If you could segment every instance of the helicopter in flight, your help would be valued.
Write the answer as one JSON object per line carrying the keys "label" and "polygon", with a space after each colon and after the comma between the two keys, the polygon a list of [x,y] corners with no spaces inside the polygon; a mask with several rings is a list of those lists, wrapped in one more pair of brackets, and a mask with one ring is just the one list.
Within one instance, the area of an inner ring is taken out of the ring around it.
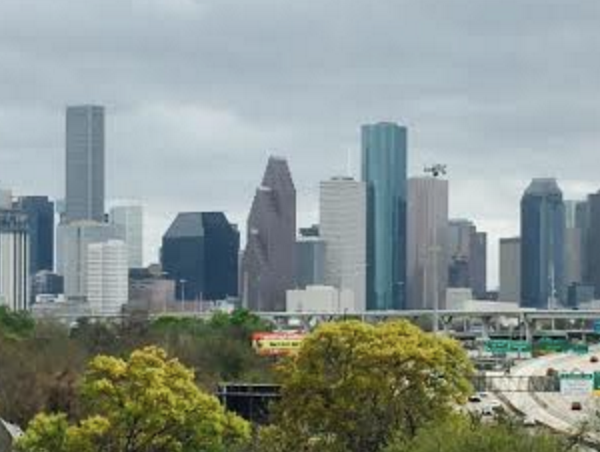
{"label": "helicopter in flight", "polygon": [[440,176],[443,176],[447,174],[447,165],[445,164],[434,164],[430,166],[425,166],[424,171],[426,174],[430,174],[434,177],[436,178]]}

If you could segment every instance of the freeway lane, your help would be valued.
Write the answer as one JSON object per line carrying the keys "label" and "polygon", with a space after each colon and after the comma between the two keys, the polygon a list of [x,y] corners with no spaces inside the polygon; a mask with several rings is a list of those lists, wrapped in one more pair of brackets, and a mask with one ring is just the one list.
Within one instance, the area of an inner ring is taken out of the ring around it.
{"label": "freeway lane", "polygon": [[[584,422],[592,417],[598,408],[598,400],[592,395],[585,397],[567,397],[557,393],[519,393],[503,391],[503,385],[501,380],[497,388],[517,410],[545,425],[557,431],[568,433],[576,432]],[[536,376],[545,375],[548,368],[553,368],[560,372],[562,371],[569,372],[575,370],[587,372],[600,371],[600,363],[590,363],[590,355],[556,354],[523,362],[514,368],[511,373],[516,376]],[[571,410],[571,403],[576,401],[582,404],[583,410],[579,412]],[[600,436],[594,435],[593,440],[600,440]]]}

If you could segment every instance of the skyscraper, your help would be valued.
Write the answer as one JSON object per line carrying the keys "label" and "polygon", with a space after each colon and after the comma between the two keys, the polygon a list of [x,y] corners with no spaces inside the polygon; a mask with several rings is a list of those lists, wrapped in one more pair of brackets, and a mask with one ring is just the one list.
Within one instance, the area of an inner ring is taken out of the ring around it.
{"label": "skyscraper", "polygon": [[110,211],[110,222],[120,227],[124,232],[125,241],[128,251],[128,264],[129,268],[141,268],[143,265],[143,207],[138,204],[131,203],[112,207]]}
{"label": "skyscraper", "polygon": [[122,307],[128,302],[128,251],[125,242],[121,240],[109,240],[102,243],[92,243],[88,245],[86,268],[87,280],[87,300],[93,315],[104,316],[113,316],[122,314]]}
{"label": "skyscraper", "polygon": [[499,300],[505,302],[519,302],[521,295],[521,241],[520,237],[515,237],[511,238],[501,238],[499,251],[500,263],[499,267],[500,277]]}
{"label": "skyscraper", "polygon": [[565,214],[562,193],[555,179],[549,178],[533,179],[523,196],[521,202],[521,306],[531,308],[555,308],[559,301],[564,301],[565,295],[565,273],[564,269],[565,255],[564,245],[565,231]]}
{"label": "skyscraper", "polygon": [[65,221],[90,220],[104,222],[104,200],[105,192],[104,169],[105,165],[104,148],[104,108],[99,106],[84,105],[67,107],[66,134],[66,208]]}
{"label": "skyscraper", "polygon": [[325,255],[326,245],[324,239],[317,235],[306,235],[302,234],[303,231],[313,232],[309,229],[301,229],[301,236],[297,238],[296,245],[296,288],[304,289],[308,286],[319,285],[323,285],[325,278]]}
{"label": "skyscraper", "polygon": [[386,122],[362,126],[362,178],[367,185],[367,308],[374,310],[390,310],[406,308],[406,223],[407,169],[407,129],[396,124]]}
{"label": "skyscraper", "polygon": [[178,215],[163,237],[161,256],[162,267],[169,279],[175,280],[178,300],[206,300],[215,301],[237,296],[238,290],[238,268],[239,232],[236,226],[229,223],[223,212],[191,212]]}
{"label": "skyscraper", "polygon": [[448,276],[447,265],[448,248],[447,243],[448,217],[448,181],[429,177],[421,177],[408,179],[408,238],[407,263],[408,305],[409,309],[444,309]]}
{"label": "skyscraper", "polygon": [[472,290],[475,299],[485,299],[487,292],[487,233],[474,230],[470,238],[470,251],[469,272],[470,286]]}
{"label": "skyscraper", "polygon": [[25,196],[19,198],[14,204],[15,209],[20,211],[26,214],[28,219],[29,238],[30,242],[29,246],[30,254],[29,260],[30,264],[30,275],[33,276],[39,271],[45,270],[52,271],[54,262],[54,203],[50,201],[47,196]]}
{"label": "skyscraper", "polygon": [[244,306],[252,310],[261,311],[284,311],[286,307],[286,291],[294,287],[295,271],[296,191],[287,162],[284,158],[270,157],[267,166],[261,186],[256,191],[247,224],[247,242],[243,258],[242,285],[244,296]]}
{"label": "skyscraper", "polygon": [[27,310],[29,306],[29,238],[27,217],[24,213],[8,210],[0,210],[0,305],[7,305],[11,310],[18,311]]}
{"label": "skyscraper", "polygon": [[585,282],[594,287],[594,294],[596,299],[600,299],[600,191],[596,193],[589,195],[587,203],[588,213],[586,235],[586,249]]}
{"label": "skyscraper", "polygon": [[93,243],[102,243],[111,240],[124,240],[124,235],[120,228],[110,224],[87,221],[77,221],[66,224],[59,224],[57,230],[57,273],[64,277],[64,292],[66,297],[74,300],[85,301],[87,296],[87,255],[89,245]]}
{"label": "skyscraper", "polygon": [[354,298],[354,310],[359,312],[366,311],[366,301],[367,249],[366,245],[367,235],[367,197],[366,184],[347,177],[338,177],[320,183],[320,226],[321,236],[325,241],[326,245],[325,254],[325,281],[327,285],[333,286],[343,291],[347,290],[352,291]]}
{"label": "skyscraper", "polygon": [[472,235],[477,231],[474,223],[466,219],[451,219],[448,224],[448,256],[449,260],[448,279],[448,286],[452,288],[471,288],[470,268]]}

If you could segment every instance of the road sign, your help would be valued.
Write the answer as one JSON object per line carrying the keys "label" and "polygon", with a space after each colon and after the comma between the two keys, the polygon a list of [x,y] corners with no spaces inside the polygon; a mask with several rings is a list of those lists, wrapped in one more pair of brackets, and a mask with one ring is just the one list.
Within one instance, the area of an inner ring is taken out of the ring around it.
{"label": "road sign", "polygon": [[489,340],[485,342],[484,347],[485,351],[489,352],[496,355],[502,355],[518,353],[530,353],[532,349],[530,344],[526,341],[516,340]]}
{"label": "road sign", "polygon": [[575,372],[563,373],[560,376],[560,391],[562,395],[569,396],[586,396],[592,393],[594,389],[594,374],[591,373]]}

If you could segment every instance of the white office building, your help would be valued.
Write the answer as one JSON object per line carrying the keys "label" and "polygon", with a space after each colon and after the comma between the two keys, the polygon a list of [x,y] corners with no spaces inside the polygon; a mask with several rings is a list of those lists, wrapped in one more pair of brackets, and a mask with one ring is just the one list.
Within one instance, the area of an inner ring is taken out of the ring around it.
{"label": "white office building", "polygon": [[347,177],[338,177],[320,183],[320,234],[325,243],[325,284],[338,288],[342,291],[352,291],[355,311],[366,311],[366,285],[367,263],[366,257],[367,223],[367,195],[366,184]]}
{"label": "white office building", "polygon": [[127,246],[128,254],[128,268],[143,268],[143,209],[142,205],[134,203],[127,204],[117,205],[111,208],[109,216],[111,223],[121,228],[124,234],[124,239]]}
{"label": "white office building", "polygon": [[448,194],[448,181],[431,177],[409,178],[408,185],[407,226],[407,256],[408,308],[413,309],[444,309],[446,305],[445,301],[448,278]]}
{"label": "white office building", "polygon": [[123,240],[123,234],[120,228],[114,225],[89,221],[77,221],[66,224],[59,224],[57,231],[57,273],[64,277],[64,292],[67,299],[85,301],[87,294],[87,260],[88,246],[93,243],[100,243],[112,240]]}
{"label": "white office building", "polygon": [[87,299],[92,315],[97,316],[113,316],[121,314],[122,308],[128,301],[128,248],[123,240],[110,240],[106,242],[88,244],[87,261]]}
{"label": "white office building", "polygon": [[14,311],[29,310],[29,241],[27,215],[12,211],[0,211],[0,305],[5,305]]}

